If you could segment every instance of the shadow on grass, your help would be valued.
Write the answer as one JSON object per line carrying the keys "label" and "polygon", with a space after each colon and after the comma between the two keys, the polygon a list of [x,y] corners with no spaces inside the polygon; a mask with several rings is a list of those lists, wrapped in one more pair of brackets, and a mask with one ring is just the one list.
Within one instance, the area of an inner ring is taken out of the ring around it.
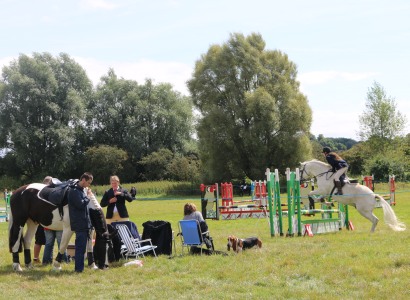
{"label": "shadow on grass", "polygon": [[[74,262],[66,264],[62,264],[62,270],[58,271],[57,270],[53,270],[51,265],[36,265],[31,268],[27,268],[22,265],[23,272],[17,272],[13,270],[12,263],[6,265],[0,266],[0,276],[5,275],[10,275],[14,274],[19,275],[29,280],[34,281],[39,281],[45,278],[51,276],[57,278],[63,276],[77,276],[84,273],[93,272],[105,272],[101,270],[94,270],[88,269],[86,262],[85,268],[83,273],[78,273],[74,271]],[[123,260],[118,262],[114,262],[110,264],[109,268],[112,269],[118,268],[123,266]]]}

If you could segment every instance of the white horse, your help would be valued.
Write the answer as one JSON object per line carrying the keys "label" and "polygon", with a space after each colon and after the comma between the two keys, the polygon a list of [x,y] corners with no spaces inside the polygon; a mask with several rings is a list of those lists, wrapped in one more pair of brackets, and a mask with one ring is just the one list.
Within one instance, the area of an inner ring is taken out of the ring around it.
{"label": "white horse", "polygon": [[387,225],[394,231],[402,231],[406,229],[404,224],[398,220],[391,206],[379,195],[375,194],[372,190],[365,186],[355,183],[346,182],[343,188],[343,195],[330,194],[334,191],[334,178],[331,166],[318,160],[312,160],[301,163],[300,170],[300,179],[301,181],[312,178],[316,179],[318,188],[308,193],[310,197],[319,195],[323,197],[332,196],[333,200],[342,203],[342,204],[354,206],[362,216],[368,219],[372,224],[371,231],[373,233],[379,220],[373,213],[376,202],[376,198],[379,200],[384,212],[384,219]]}

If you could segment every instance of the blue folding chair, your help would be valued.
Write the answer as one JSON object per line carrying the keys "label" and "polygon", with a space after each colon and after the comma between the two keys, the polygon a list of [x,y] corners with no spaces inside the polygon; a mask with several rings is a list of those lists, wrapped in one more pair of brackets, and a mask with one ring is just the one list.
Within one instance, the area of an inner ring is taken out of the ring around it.
{"label": "blue folding chair", "polygon": [[190,251],[191,247],[196,247],[200,248],[201,256],[203,251],[202,245],[206,245],[203,238],[204,235],[209,235],[209,231],[205,232],[201,232],[198,220],[180,220],[179,223],[180,231],[179,235],[181,236],[182,250],[182,255],[184,251],[184,247],[187,247],[188,251]]}

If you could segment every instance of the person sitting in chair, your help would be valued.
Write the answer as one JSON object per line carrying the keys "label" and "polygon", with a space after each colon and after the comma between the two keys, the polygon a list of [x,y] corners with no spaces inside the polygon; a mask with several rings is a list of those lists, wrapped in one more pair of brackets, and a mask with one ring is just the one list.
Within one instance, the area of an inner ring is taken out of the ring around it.
{"label": "person sitting in chair", "polygon": [[335,186],[337,187],[337,195],[343,195],[342,188],[342,182],[346,177],[346,173],[348,169],[348,165],[346,161],[341,158],[337,153],[330,151],[332,150],[328,147],[324,147],[323,150],[323,154],[324,154],[327,161],[331,166],[332,170],[335,174],[334,175]]}
{"label": "person sitting in chair", "polygon": [[204,241],[208,249],[213,249],[212,240],[208,233],[203,233],[208,231],[208,227],[201,213],[202,212],[197,211],[196,205],[192,203],[186,203],[184,206],[184,220],[196,220],[200,223],[199,224],[202,234],[203,241]]}

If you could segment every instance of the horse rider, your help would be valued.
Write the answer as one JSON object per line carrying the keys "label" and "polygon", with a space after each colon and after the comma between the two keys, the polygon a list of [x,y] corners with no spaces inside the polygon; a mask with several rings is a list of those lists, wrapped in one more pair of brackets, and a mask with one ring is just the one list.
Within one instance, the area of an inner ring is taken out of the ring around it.
{"label": "horse rider", "polygon": [[343,181],[346,177],[346,173],[348,169],[348,165],[346,161],[341,158],[338,154],[334,152],[328,147],[324,147],[323,150],[323,154],[324,154],[327,161],[331,166],[334,173],[334,177],[335,185],[337,189],[337,191],[336,195],[343,195],[342,189],[342,185],[341,181]]}

